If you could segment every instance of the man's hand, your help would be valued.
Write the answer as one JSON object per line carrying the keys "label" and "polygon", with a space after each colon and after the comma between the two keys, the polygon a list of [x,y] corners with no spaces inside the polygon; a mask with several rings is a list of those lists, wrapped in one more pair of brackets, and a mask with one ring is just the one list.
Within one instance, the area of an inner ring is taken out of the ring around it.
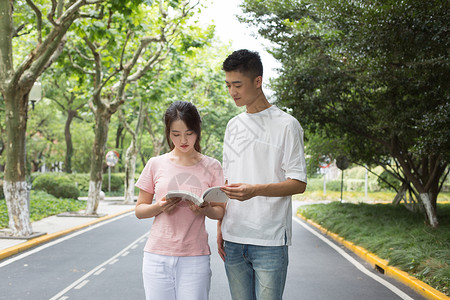
{"label": "man's hand", "polygon": [[221,230],[221,220],[217,222],[217,240],[218,252],[223,261],[225,261],[225,258],[226,254],[224,248],[224,242]]}
{"label": "man's hand", "polygon": [[230,199],[235,199],[240,201],[244,201],[254,197],[256,196],[256,186],[254,185],[243,183],[238,183],[234,184],[226,185],[220,189],[225,192]]}

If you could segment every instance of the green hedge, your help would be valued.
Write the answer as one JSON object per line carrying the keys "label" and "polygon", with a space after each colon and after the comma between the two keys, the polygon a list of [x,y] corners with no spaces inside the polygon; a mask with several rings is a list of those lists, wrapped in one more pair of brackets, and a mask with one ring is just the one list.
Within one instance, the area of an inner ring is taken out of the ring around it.
{"label": "green hedge", "polygon": [[35,177],[32,183],[32,188],[35,190],[40,190],[52,195],[58,198],[63,198],[76,199],[79,197],[80,191],[70,177],[62,173],[43,173]]}
{"label": "green hedge", "polygon": [[[111,174],[110,183],[110,187],[111,191],[118,191],[122,189],[123,189],[124,183],[124,178],[121,176],[115,174]],[[104,191],[108,191],[108,187],[109,183],[108,174],[104,174],[103,177],[102,186],[102,190]]]}
{"label": "green hedge", "polygon": [[[349,191],[364,192],[365,186],[365,179],[344,179],[343,188],[344,191]],[[323,190],[323,177],[321,178],[308,178],[307,190],[312,191]],[[335,180],[330,180],[326,182],[326,189],[330,191],[341,191],[341,179]],[[368,180],[368,192],[376,192],[381,190],[381,189],[376,180]]]}

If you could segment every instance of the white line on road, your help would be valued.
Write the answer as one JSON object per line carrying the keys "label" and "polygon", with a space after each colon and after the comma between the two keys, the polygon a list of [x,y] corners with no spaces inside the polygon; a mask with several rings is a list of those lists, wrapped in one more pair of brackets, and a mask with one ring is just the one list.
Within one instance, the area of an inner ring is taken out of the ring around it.
{"label": "white line on road", "polygon": [[322,235],[311,228],[295,217],[292,218],[299,224],[312,233],[332,248],[336,251],[351,263],[359,270],[376,281],[383,285],[397,295],[402,299],[407,300],[415,300],[409,296],[405,293],[387,281],[381,278],[368,270],[361,264],[347,253]]}
{"label": "white line on road", "polygon": [[79,284],[75,287],[73,288],[76,289],[80,289],[84,287],[89,281],[90,280],[85,280]]}
{"label": "white line on road", "polygon": [[94,275],[98,276],[99,275],[104,271],[107,269],[104,268],[99,269],[96,273],[95,271]]}
{"label": "white line on road", "polygon": [[112,257],[98,266],[93,269],[77,280],[58,293],[58,294],[51,298],[50,299],[50,300],[54,300],[59,299],[66,293],[78,285],[89,277],[97,272],[106,265],[113,261],[114,261],[125,252],[129,250],[132,246],[140,241],[143,237],[148,235],[148,232],[134,241],[129,245]]}
{"label": "white line on road", "polygon": [[0,264],[0,268],[31,255],[47,248],[60,243],[64,241],[84,233],[91,230],[107,224],[109,223],[130,215],[130,214],[134,214],[134,212],[130,212],[111,219],[96,224],[66,236],[47,243],[41,246],[26,252],[22,254],[7,260],[1,263]]}

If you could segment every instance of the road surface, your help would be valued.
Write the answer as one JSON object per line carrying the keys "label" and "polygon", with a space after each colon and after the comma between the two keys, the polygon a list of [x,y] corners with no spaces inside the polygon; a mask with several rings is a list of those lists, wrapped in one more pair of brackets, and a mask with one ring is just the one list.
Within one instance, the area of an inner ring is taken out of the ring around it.
{"label": "road surface", "polygon": [[[152,220],[138,220],[133,213],[129,213],[87,228],[0,262],[0,299],[15,300],[31,300],[47,299],[55,300],[76,299],[83,300],[90,299],[127,300],[144,299],[141,274],[142,252]],[[307,299],[383,300],[398,299],[424,299],[407,287],[376,272],[354,255],[328,239],[294,216],[293,225],[293,245],[289,248],[290,261],[284,299],[288,300]],[[217,252],[215,231],[217,222],[210,220],[206,221],[211,249],[211,266],[213,274],[210,295],[211,300],[231,300],[223,264]]]}

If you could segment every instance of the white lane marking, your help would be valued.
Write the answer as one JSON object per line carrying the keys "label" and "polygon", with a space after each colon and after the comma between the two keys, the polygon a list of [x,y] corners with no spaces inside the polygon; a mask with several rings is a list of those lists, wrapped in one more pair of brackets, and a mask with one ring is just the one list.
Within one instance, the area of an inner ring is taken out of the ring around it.
{"label": "white lane marking", "polygon": [[107,269],[104,268],[99,269],[96,273],[95,271],[94,275],[98,276],[99,275],[104,271]]}
{"label": "white lane marking", "polygon": [[75,287],[73,288],[76,289],[80,289],[84,287],[89,281],[90,280],[85,280],[79,284]]}
{"label": "white lane marking", "polygon": [[84,281],[85,280],[93,274],[97,272],[106,265],[111,263],[111,262],[115,260],[125,252],[129,250],[133,245],[139,242],[139,240],[148,235],[148,232],[134,241],[129,245],[112,257],[106,261],[99,265],[71,284],[61,291],[56,295],[49,299],[50,300],[54,300],[58,299],[72,289],[80,284],[80,282]]}
{"label": "white lane marking", "polygon": [[405,293],[387,281],[381,278],[368,270],[361,264],[347,253],[336,245],[323,236],[295,217],[292,218],[299,224],[312,233],[332,248],[352,264],[359,270],[371,278],[383,285],[397,295],[402,299],[407,300],[415,300],[409,296]]}
{"label": "white lane marking", "polygon": [[82,229],[71,234],[57,239],[53,241],[47,243],[41,246],[26,252],[17,256],[4,261],[4,262],[0,263],[0,268],[10,264],[21,259],[38,252],[69,239],[99,227],[127,216],[131,214],[134,214],[134,212],[131,212],[127,213],[111,219],[103,221],[94,225],[88,227],[84,229]]}
{"label": "white lane marking", "polygon": [[119,259],[115,259],[111,261],[110,260],[109,264],[112,265],[119,261]]}

